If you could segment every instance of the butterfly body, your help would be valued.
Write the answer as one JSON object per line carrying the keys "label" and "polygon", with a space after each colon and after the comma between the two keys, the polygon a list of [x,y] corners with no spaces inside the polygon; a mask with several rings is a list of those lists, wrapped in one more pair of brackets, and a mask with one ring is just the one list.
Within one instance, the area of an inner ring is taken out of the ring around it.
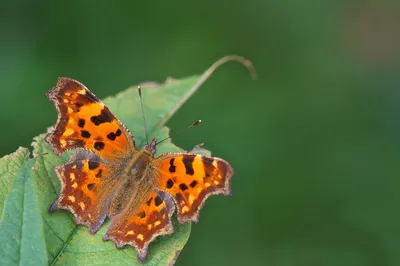
{"label": "butterfly body", "polygon": [[52,101],[58,112],[58,119],[54,128],[44,138],[52,147],[55,154],[60,154],[71,149],[76,149],[68,162],[54,167],[61,184],[60,195],[51,206],[49,212],[62,208],[73,212],[76,224],[86,225],[92,235],[99,230],[107,216],[111,221],[103,240],[112,240],[119,248],[129,244],[137,249],[139,263],[147,257],[148,245],[158,236],[173,234],[172,215],[176,210],[179,223],[198,221],[199,212],[205,201],[211,195],[219,194],[230,195],[229,181],[233,173],[232,167],[223,159],[187,153],[166,153],[154,158],[157,140],[155,139],[138,151],[135,140],[127,129],[96,96],[82,84],[69,78],[60,78],[55,88],[45,94]]}
{"label": "butterfly body", "polygon": [[155,189],[155,181],[156,175],[152,172],[154,171],[150,165],[154,158],[152,153],[146,148],[144,148],[134,155],[132,159],[126,162],[126,165],[120,167],[125,170],[117,178],[121,179],[121,181],[116,189],[115,194],[110,206],[109,217],[112,217],[120,213],[129,206],[133,209],[139,209],[146,199],[146,197],[151,189]]}

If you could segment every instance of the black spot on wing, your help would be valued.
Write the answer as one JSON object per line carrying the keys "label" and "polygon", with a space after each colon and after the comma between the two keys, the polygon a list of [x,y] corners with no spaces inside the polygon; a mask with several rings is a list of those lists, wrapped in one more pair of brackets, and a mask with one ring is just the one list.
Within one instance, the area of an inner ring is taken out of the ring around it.
{"label": "black spot on wing", "polygon": [[146,215],[144,211],[141,212],[137,215],[141,218],[145,218]]}
{"label": "black spot on wing", "polygon": [[158,194],[154,201],[156,206],[157,206],[161,205],[163,201],[162,200]]}
{"label": "black spot on wing", "polygon": [[107,135],[107,138],[113,141],[122,134],[121,130],[119,129],[115,132],[116,133],[112,132]]}
{"label": "black spot on wing", "polygon": [[172,173],[176,171],[176,165],[175,167],[174,162],[175,158],[171,158],[170,160],[170,164],[169,171],[170,172]]}
{"label": "black spot on wing", "polygon": [[193,166],[194,157],[195,159],[196,155],[184,155],[182,159],[183,164],[184,163],[186,171],[186,174],[191,175],[195,174],[194,173]]}
{"label": "black spot on wing", "polygon": [[107,137],[108,139],[114,141],[116,138],[116,134],[113,133],[115,132],[112,132],[108,134]]}
{"label": "black spot on wing", "polygon": [[102,108],[101,114],[97,116],[93,116],[90,118],[91,120],[96,126],[101,124],[103,123],[110,122],[114,119],[113,118],[110,112],[104,108],[103,110]]}
{"label": "black spot on wing", "polygon": [[94,185],[95,184],[91,183],[87,185],[87,189],[89,190],[92,190],[94,186]]}
{"label": "black spot on wing", "polygon": [[97,162],[89,161],[88,164],[89,170],[93,170],[97,168],[99,165],[99,163]]}
{"label": "black spot on wing", "polygon": [[168,179],[166,185],[167,188],[169,189],[173,187],[174,183],[171,179]]}
{"label": "black spot on wing", "polygon": [[78,124],[79,127],[82,128],[83,128],[85,124],[85,120],[83,119],[79,119]]}
{"label": "black spot on wing", "polygon": [[180,186],[178,187],[182,190],[180,191],[184,191],[188,189],[187,185],[183,183],[182,183],[178,185]]}
{"label": "black spot on wing", "polygon": [[81,130],[81,136],[85,138],[90,138],[91,136],[91,135],[88,131],[84,130]]}
{"label": "black spot on wing", "polygon": [[198,182],[195,180],[190,183],[190,187],[193,188],[197,185]]}
{"label": "black spot on wing", "polygon": [[105,142],[96,142],[95,141],[94,146],[95,149],[100,151],[100,150],[104,149],[105,144],[103,143]]}

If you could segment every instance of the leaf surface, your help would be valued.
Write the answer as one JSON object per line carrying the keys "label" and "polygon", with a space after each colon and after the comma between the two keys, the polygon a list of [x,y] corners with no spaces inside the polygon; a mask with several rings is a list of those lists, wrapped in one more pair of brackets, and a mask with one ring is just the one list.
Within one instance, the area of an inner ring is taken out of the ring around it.
{"label": "leaf surface", "polygon": [[[39,209],[39,203],[35,192],[33,176],[35,159],[31,159],[24,162],[20,168],[15,178],[4,205],[4,214],[0,223],[0,254],[2,265],[47,265],[47,256],[46,247],[44,239],[42,218]],[[20,157],[25,158],[24,150]]]}
{"label": "leaf surface", "polygon": [[29,149],[21,147],[12,154],[3,156],[0,160],[0,220],[3,212],[4,203],[6,199],[8,193],[13,183],[14,179],[20,170],[24,162],[28,159],[29,155]]}

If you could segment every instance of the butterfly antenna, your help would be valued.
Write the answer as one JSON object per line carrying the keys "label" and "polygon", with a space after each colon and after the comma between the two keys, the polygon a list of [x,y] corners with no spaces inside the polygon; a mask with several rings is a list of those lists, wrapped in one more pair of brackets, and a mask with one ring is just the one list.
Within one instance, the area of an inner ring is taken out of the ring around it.
{"label": "butterfly antenna", "polygon": [[141,108],[142,115],[144,124],[145,132],[147,144],[149,144],[148,133],[147,128],[147,124],[146,122],[144,110],[142,98],[142,91],[140,86],[138,86],[138,92],[140,100]]}
{"label": "butterfly antenna", "polygon": [[[201,120],[198,120],[196,121],[187,127],[179,131],[174,134],[176,136],[184,132],[190,128],[196,126],[202,122]],[[170,139],[173,137],[171,136],[168,137],[156,143],[156,145],[157,145],[168,139]]]}

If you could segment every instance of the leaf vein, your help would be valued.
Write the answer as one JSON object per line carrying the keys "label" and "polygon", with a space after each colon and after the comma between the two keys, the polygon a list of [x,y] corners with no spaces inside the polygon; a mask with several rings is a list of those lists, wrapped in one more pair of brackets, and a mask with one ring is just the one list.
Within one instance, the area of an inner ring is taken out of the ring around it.
{"label": "leaf vein", "polygon": [[55,231],[48,221],[46,220],[48,219],[43,219],[48,227],[49,227],[52,233],[62,242],[64,241]]}
{"label": "leaf vein", "polygon": [[78,227],[76,227],[72,232],[63,246],[51,264],[51,266],[55,265],[55,264],[64,251],[66,247],[67,247],[69,243],[72,239],[78,229]]}

